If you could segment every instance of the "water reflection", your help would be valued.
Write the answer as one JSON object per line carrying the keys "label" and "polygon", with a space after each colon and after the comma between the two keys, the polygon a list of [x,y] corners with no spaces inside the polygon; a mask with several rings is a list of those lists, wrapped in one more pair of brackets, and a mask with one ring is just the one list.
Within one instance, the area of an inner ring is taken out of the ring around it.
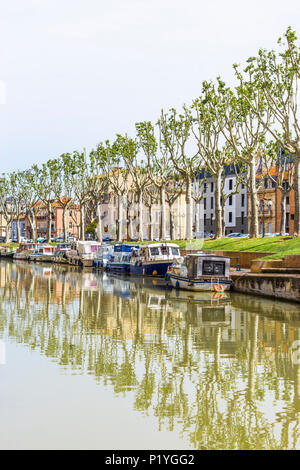
{"label": "water reflection", "polygon": [[64,266],[47,266],[2,262],[0,266],[0,336],[36,349],[68,371],[78,374],[91,374],[100,385],[112,385],[115,395],[134,393],[134,408],[143,414],[155,416],[160,430],[179,430],[194,448],[223,449],[282,449],[299,448],[300,386],[300,366],[292,362],[293,342],[299,338],[300,314],[298,305],[254,297],[233,294],[222,299],[196,294],[162,290],[151,281],[139,280],[135,281],[88,272],[73,271]]}

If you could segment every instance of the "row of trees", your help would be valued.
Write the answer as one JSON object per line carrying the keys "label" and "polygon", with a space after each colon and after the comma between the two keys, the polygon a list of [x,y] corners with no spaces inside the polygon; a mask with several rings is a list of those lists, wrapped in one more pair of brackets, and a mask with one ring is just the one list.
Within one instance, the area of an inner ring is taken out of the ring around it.
{"label": "row of trees", "polygon": [[[102,237],[101,216],[101,204],[106,193],[112,193],[118,198],[117,238],[121,239],[122,209],[125,200],[127,207],[136,203],[138,207],[138,238],[143,239],[143,209],[145,205],[149,210],[150,225],[149,236],[153,237],[151,220],[153,204],[159,202],[161,210],[160,236],[163,240],[166,236],[166,204],[170,206],[170,234],[172,239],[174,224],[171,209],[178,196],[184,192],[186,203],[186,238],[190,240],[199,230],[199,206],[203,193],[203,185],[208,175],[215,178],[215,234],[217,238],[224,236],[225,222],[225,205],[229,194],[224,191],[224,169],[230,165],[236,175],[236,184],[231,194],[239,192],[240,183],[248,184],[251,221],[249,229],[250,237],[258,237],[258,192],[265,177],[275,178],[278,189],[282,192],[282,231],[284,231],[285,199],[292,188],[295,192],[295,210],[294,231],[296,236],[300,236],[300,138],[298,102],[298,85],[300,66],[300,57],[295,32],[288,28],[283,38],[279,40],[279,52],[260,49],[257,55],[248,59],[244,68],[235,64],[234,69],[237,82],[234,88],[229,88],[219,76],[215,82],[203,81],[201,95],[179,111],[172,109],[162,112],[156,124],[147,121],[136,123],[136,137],[117,135],[115,140],[102,142],[88,154],[84,151],[64,154],[40,166],[34,165],[29,169],[2,176],[0,183],[0,209],[9,227],[15,217],[25,210],[34,234],[36,201],[41,200],[48,209],[48,240],[51,236],[51,200],[55,199],[61,203],[65,214],[70,205],[75,203],[80,205],[81,217],[80,235],[83,240],[88,212],[95,207],[98,225],[98,239]],[[277,174],[272,174],[271,169],[276,164]],[[196,220],[194,220],[194,203],[196,207]],[[64,223],[64,233],[66,237],[66,227]]]}

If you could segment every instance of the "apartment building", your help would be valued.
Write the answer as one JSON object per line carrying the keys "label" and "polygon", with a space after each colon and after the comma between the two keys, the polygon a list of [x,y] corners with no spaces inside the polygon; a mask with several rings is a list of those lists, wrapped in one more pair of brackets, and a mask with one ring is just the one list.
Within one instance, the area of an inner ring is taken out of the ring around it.
{"label": "apartment building", "polygon": [[[79,238],[80,226],[80,209],[78,205],[72,203],[67,210],[66,217],[67,236],[70,237]],[[51,237],[63,237],[63,207],[61,203],[53,200],[51,203]],[[47,238],[48,214],[47,208],[45,204],[40,201],[35,205],[36,229],[36,236],[38,237]],[[32,230],[29,223],[28,218],[26,218],[26,238],[31,239],[33,238]]]}
{"label": "apartment building", "polygon": [[[236,232],[248,234],[248,207],[247,184],[238,184],[236,172],[229,166],[224,169],[223,191],[226,196],[225,209],[225,235]],[[194,193],[201,193],[202,197],[199,209],[200,231],[211,233],[215,233],[216,226],[215,221],[215,179],[203,171],[196,178],[194,185]],[[193,216],[197,217],[195,211]]]}

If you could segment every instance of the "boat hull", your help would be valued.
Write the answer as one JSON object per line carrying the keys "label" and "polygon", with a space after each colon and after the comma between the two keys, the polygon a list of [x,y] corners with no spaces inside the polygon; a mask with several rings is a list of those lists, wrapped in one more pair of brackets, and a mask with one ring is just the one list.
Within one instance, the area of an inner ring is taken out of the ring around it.
{"label": "boat hull", "polygon": [[137,261],[134,265],[130,265],[130,273],[134,275],[138,275],[159,276],[165,276],[167,272],[169,267],[173,264],[174,260],[170,260],[169,262],[163,261],[165,262],[160,262],[144,263],[140,265]]}
{"label": "boat hull", "polygon": [[119,262],[121,263],[113,262],[109,262],[111,263],[107,263],[106,269],[109,271],[116,272],[124,272],[128,273],[130,268],[130,267],[129,263],[125,263]]}
{"label": "boat hull", "polygon": [[[180,289],[188,290],[196,292],[205,291],[219,292],[226,291],[230,290],[232,281],[228,279],[213,279],[205,278],[193,280],[172,274],[170,274],[169,279],[173,288]],[[221,285],[223,288],[222,290]]]}

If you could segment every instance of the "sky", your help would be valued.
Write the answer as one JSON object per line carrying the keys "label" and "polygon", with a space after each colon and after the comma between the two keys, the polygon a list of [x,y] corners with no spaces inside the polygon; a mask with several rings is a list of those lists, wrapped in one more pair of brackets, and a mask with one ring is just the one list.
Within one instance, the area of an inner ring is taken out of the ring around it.
{"label": "sky", "polygon": [[300,2],[293,0],[254,0],[247,2],[235,0],[12,0],[0,0],[0,173],[29,168],[32,164],[45,162],[64,153],[85,148],[89,150],[105,139],[114,139],[116,133],[134,135],[136,122],[147,120],[157,121],[161,109],[178,108],[200,95],[202,80],[214,80],[220,74],[229,85],[235,85],[232,63],[242,63],[262,47],[270,49],[276,47],[277,40],[290,25],[300,36]]}

